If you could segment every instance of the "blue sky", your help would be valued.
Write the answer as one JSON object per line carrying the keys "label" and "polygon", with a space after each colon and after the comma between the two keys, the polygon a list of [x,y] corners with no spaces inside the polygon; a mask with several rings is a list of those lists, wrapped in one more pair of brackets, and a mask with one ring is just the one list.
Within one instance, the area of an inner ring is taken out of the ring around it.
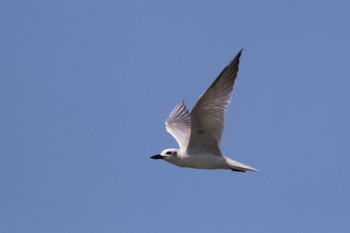
{"label": "blue sky", "polygon": [[[349,169],[350,157],[350,74],[349,70],[350,52],[350,3],[345,1],[83,1],[0,1],[0,105],[1,109],[0,126],[0,232],[13,233],[136,232],[349,232],[350,201]],[[222,143],[222,151],[228,156],[260,169],[259,173],[238,173],[222,170],[196,170],[180,168],[162,161],[149,160],[150,156],[168,147],[176,147],[176,141],[165,132],[164,121],[174,106],[183,99],[189,109],[225,66],[242,47],[243,51],[236,87],[227,114],[226,128]]]}

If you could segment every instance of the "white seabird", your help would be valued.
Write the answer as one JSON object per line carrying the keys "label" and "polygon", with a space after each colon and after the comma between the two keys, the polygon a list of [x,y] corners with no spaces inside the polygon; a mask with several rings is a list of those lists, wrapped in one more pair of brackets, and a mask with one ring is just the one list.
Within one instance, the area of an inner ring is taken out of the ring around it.
{"label": "white seabird", "polygon": [[203,95],[198,99],[190,114],[182,100],[172,111],[165,123],[167,131],[175,138],[179,145],[180,149],[170,148],[164,150],[160,153],[151,157],[153,159],[161,159],[181,167],[185,167],[203,169],[229,169],[242,172],[249,171],[257,171],[257,169],[231,159],[223,155],[219,146],[224,131],[225,115],[226,109],[229,103],[238,71],[239,61],[242,51],[242,49],[229,64],[224,69]]}

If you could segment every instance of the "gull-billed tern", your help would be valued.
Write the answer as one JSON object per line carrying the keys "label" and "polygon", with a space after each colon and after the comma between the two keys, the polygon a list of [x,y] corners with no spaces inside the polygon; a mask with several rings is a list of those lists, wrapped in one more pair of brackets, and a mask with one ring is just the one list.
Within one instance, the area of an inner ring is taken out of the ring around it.
{"label": "gull-billed tern", "polygon": [[165,123],[167,131],[175,138],[179,145],[180,149],[171,148],[165,149],[159,154],[152,156],[151,159],[161,159],[181,167],[185,167],[203,169],[229,169],[242,172],[249,171],[258,171],[254,168],[229,158],[223,155],[219,146],[224,130],[225,115],[226,109],[229,103],[238,71],[239,61],[242,51],[242,49],[229,64],[224,69],[207,90],[199,99],[190,113],[187,109],[183,101],[178,104],[172,111]]}

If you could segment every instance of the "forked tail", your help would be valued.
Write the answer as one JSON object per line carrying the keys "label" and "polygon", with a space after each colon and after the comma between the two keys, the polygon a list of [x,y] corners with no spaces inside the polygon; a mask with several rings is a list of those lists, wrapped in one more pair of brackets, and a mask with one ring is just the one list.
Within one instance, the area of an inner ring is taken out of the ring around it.
{"label": "forked tail", "polygon": [[251,171],[257,172],[258,170],[254,168],[244,164],[228,158],[226,158],[227,160],[227,164],[229,165],[229,169],[231,169],[231,170],[240,172]]}

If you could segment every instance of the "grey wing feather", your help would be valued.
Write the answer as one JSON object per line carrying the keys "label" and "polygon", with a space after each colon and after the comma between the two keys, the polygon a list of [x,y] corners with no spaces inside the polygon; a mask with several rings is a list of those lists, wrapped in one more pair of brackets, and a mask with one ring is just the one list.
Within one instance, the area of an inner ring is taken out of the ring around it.
{"label": "grey wing feather", "polygon": [[180,147],[180,149],[186,149],[189,141],[191,129],[191,121],[190,114],[185,105],[183,101],[182,101],[173,109],[165,123],[166,125],[166,130],[175,138],[178,143]]}
{"label": "grey wing feather", "polygon": [[222,155],[219,146],[224,130],[226,108],[230,102],[231,95],[237,75],[239,62],[242,50],[241,50],[229,64],[224,69],[203,95],[200,98],[192,110],[191,114],[192,128],[189,142],[187,150],[190,153],[210,152],[218,155]]}

